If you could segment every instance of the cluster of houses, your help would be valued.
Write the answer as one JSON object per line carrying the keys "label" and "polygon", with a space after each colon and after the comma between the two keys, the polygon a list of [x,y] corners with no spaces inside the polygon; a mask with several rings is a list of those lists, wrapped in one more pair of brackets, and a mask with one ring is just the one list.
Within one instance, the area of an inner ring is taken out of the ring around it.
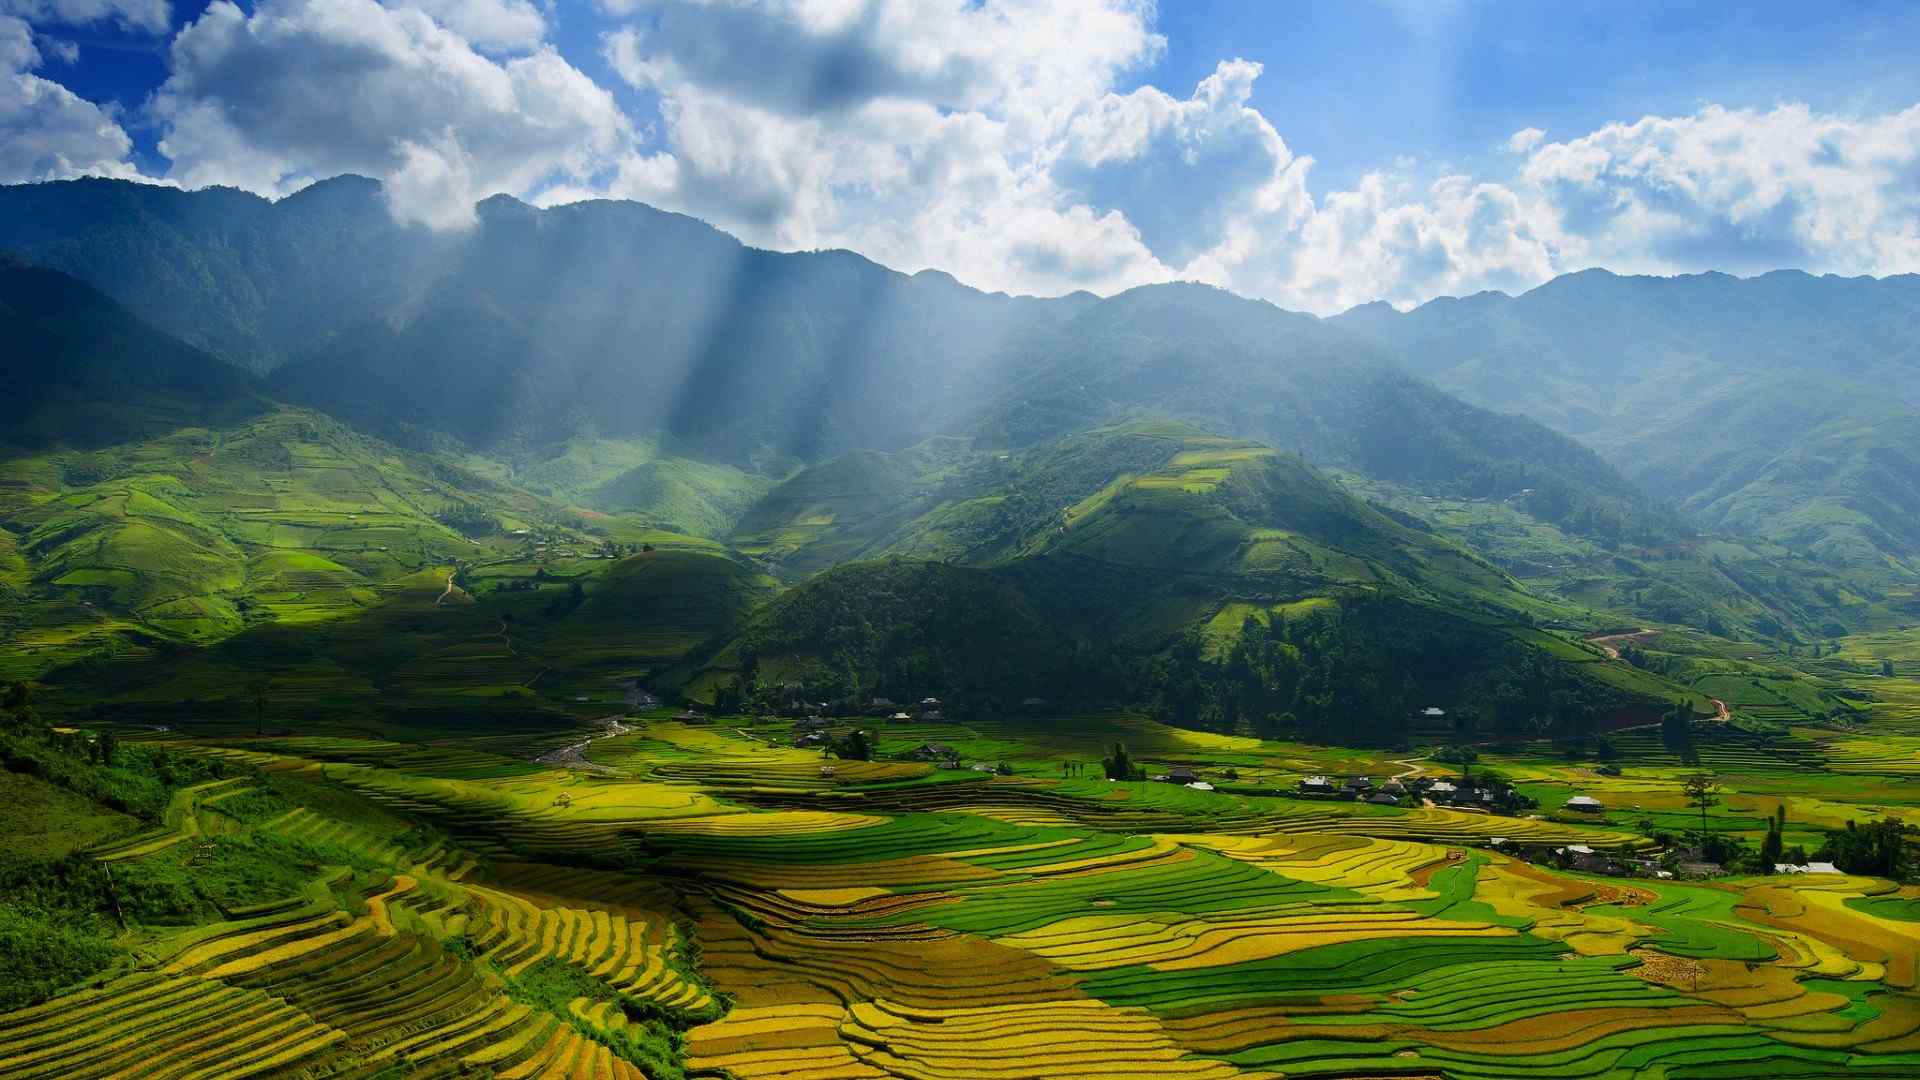
{"label": "cluster of houses", "polygon": [[1503,786],[1476,786],[1469,778],[1456,782],[1430,777],[1393,778],[1377,784],[1368,776],[1341,778],[1315,774],[1298,781],[1297,792],[1301,797],[1365,802],[1385,806],[1416,806],[1429,804],[1497,813],[1509,813],[1529,807],[1532,801],[1510,788]]}
{"label": "cluster of houses", "polygon": [[[884,697],[874,697],[863,714],[892,723],[937,722],[944,718],[942,702],[936,697],[926,697],[910,712],[905,708]],[[793,746],[797,748],[823,748],[831,742],[830,728],[834,721],[814,711],[793,720]],[[950,748],[941,747],[941,753],[913,758],[917,760],[945,759]],[[929,743],[911,753],[919,754],[928,747],[938,745]],[[819,708],[826,709],[823,703]]]}
{"label": "cluster of houses", "polygon": [[[1585,844],[1556,845],[1519,843],[1502,837],[1492,837],[1487,844],[1501,853],[1532,862],[1585,873],[1618,877],[1638,877],[1668,880],[1676,878],[1710,878],[1724,875],[1728,871],[1721,864],[1705,860],[1698,848],[1680,847],[1659,858],[1645,853],[1601,852]],[[1838,874],[1843,872],[1832,862],[1811,862],[1802,864],[1775,863],[1774,873],[1780,875],[1816,874]]]}

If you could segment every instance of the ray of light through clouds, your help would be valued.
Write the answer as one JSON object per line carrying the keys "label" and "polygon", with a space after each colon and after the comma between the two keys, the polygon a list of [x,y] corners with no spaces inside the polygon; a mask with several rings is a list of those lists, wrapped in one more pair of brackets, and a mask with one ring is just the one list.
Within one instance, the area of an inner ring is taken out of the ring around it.
{"label": "ray of light through clouds", "polygon": [[[1322,314],[1381,297],[1402,306],[1438,295],[1528,288],[1558,273],[1598,265],[1625,272],[1806,270],[1879,274],[1920,270],[1920,106],[1697,103],[1686,110],[1555,131],[1549,117],[1501,134],[1460,166],[1421,153],[1344,172],[1345,182],[1315,185],[1315,148],[1288,142],[1288,116],[1261,111],[1263,83],[1299,77],[1260,61],[1257,40],[1183,86],[1158,76],[1175,28],[1149,0],[600,0],[594,9],[510,0],[225,0],[172,12],[164,0],[0,0],[0,181],[140,173],[129,133],[151,132],[160,166],[145,177],[190,186],[227,184],[274,196],[344,171],[381,177],[396,220],[438,230],[468,227],[476,200],[500,191],[546,205],[591,197],[628,197],[702,217],[752,243],[782,249],[845,247],[906,271],[937,267],[979,287],[1048,294],[1188,278]],[[65,31],[96,26],[153,38],[166,72],[132,110],[79,98],[60,81],[81,49]],[[1427,35],[1444,35],[1447,20],[1424,6],[1398,8]]]}

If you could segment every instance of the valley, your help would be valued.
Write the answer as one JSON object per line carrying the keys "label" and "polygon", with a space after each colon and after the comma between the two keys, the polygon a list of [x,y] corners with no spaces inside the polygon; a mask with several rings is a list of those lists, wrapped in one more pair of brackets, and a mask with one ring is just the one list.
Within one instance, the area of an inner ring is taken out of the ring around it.
{"label": "valley", "polygon": [[1920,569],[1913,561],[1907,403],[1792,392],[1811,329],[1770,351],[1738,344],[1741,322],[1800,285],[1822,311],[1877,297],[1890,313],[1834,353],[1898,374],[1911,281],[1563,277],[1533,292],[1316,318],[1192,283],[1042,299],[977,291],[933,270],[905,276],[847,252],[760,252],[692,218],[605,200],[542,209],[497,196],[458,234],[397,227],[375,182],[342,176],[280,199],[89,180],[1,188],[0,343],[22,389],[0,416],[0,801],[17,826],[0,839],[0,1077],[951,1077],[1899,1077],[1920,1069]]}

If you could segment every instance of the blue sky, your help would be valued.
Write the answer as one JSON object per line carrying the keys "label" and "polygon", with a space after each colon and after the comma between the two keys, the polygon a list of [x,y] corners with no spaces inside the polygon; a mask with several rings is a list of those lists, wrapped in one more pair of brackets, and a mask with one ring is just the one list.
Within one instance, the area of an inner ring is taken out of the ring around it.
{"label": "blue sky", "polygon": [[1404,306],[1443,293],[1525,288],[1566,270],[1759,272],[1782,264],[1849,274],[1920,270],[1920,5],[1903,3],[1763,4],[1345,2],[1313,4],[1228,0],[586,0],[0,0],[0,181],[102,174],[195,186],[221,182],[276,196],[345,170],[383,178],[396,219],[425,228],[466,228],[474,200],[500,190],[543,204],[597,196],[630,197],[695,214],[758,244],[782,248],[848,247],[905,270],[936,266],[983,287],[1046,293],[1192,277],[1317,312],[1381,297]]}
{"label": "blue sky", "polygon": [[1243,55],[1269,67],[1251,100],[1299,151],[1317,157],[1323,180],[1342,185],[1401,156],[1465,166],[1485,162],[1512,131],[1536,126],[1555,136],[1590,131],[1612,121],[1688,113],[1703,103],[1762,108],[1794,100],[1822,109],[1883,111],[1920,102],[1920,4],[1875,2],[1792,3],[1535,1],[1530,3],[1406,2],[1272,3],[1255,0],[1195,0],[1161,4],[1159,23],[1169,42],[1165,58],[1139,79],[1169,87],[1196,83],[1224,56]]}

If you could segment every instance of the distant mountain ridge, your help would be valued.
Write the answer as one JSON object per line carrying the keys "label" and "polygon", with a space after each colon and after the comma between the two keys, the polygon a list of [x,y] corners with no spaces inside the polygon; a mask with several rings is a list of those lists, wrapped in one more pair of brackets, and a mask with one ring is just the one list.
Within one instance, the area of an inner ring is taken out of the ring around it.
{"label": "distant mountain ridge", "polygon": [[[0,189],[0,244],[85,278],[164,329],[266,375],[267,391],[414,448],[467,449],[529,462],[576,437],[653,440],[664,452],[781,479],[795,468],[861,450],[898,451],[938,434],[977,438],[981,446],[1018,446],[1097,426],[1131,412],[1158,411],[1335,464],[1449,492],[1534,499],[1542,513],[1592,535],[1641,539],[1672,534],[1679,526],[1588,451],[1527,421],[1477,410],[1389,368],[1387,353],[1333,324],[1199,285],[1155,285],[1103,300],[1082,293],[1048,300],[981,293],[935,271],[906,276],[844,251],[782,254],[752,249],[696,220],[633,203],[588,202],[540,210],[501,196],[480,204],[472,232],[446,236],[392,225],[375,183],[345,176],[273,203],[231,191],[185,193],[101,180]],[[629,495],[649,485],[604,479],[590,490]]]}
{"label": "distant mountain ridge", "polygon": [[1310,460],[1443,495],[1517,501],[1542,520],[1606,542],[1645,542],[1690,531],[1656,500],[1670,500],[1707,528],[1758,536],[1838,566],[1920,565],[1920,467],[1906,447],[1920,392],[1920,276],[1844,279],[1784,271],[1743,280],[1718,273],[1656,279],[1585,270],[1527,292],[1438,299],[1404,314],[1377,303],[1322,320],[1199,285],[1153,285],[1111,297],[1025,298],[979,292],[938,273],[901,274],[844,251],[783,254],[753,249],[694,219],[627,202],[589,202],[541,210],[501,196],[480,204],[474,230],[447,235],[394,225],[376,181],[341,176],[275,202],[227,189],[187,192],[102,179],[0,188],[0,248],[89,282],[159,329],[265,377],[265,391],[415,448],[479,451],[532,468],[577,439],[647,440],[663,462],[690,460],[737,471],[662,486],[647,473],[588,476],[576,490],[608,507],[645,513],[648,491],[679,500],[709,536],[723,533],[753,493],[801,468],[853,452],[896,452],[938,435],[974,439],[978,449],[1022,446],[1151,411],[1300,453]]}
{"label": "distant mountain ridge", "polygon": [[1435,300],[1403,314],[1379,303],[1356,308],[1328,321],[1364,337],[1410,370],[1477,405],[1525,414],[1588,443],[1642,487],[1691,511],[1707,527],[1761,535],[1825,560],[1870,566],[1889,557],[1920,567],[1920,458],[1907,448],[1920,411],[1920,275],[1852,279],[1783,270],[1747,279],[1714,273],[1665,278],[1628,277],[1592,270],[1563,276],[1519,296],[1491,293]]}

